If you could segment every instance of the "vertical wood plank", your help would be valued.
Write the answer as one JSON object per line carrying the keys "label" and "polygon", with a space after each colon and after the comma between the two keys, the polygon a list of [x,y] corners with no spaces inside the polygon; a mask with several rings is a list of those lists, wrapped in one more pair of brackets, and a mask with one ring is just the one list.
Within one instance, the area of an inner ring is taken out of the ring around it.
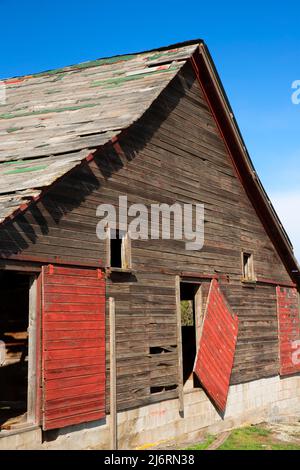
{"label": "vertical wood plank", "polygon": [[106,267],[110,267],[111,263],[111,245],[110,241],[111,237],[111,230],[108,226],[106,231],[107,235],[105,241],[105,263]]}
{"label": "vertical wood plank", "polygon": [[202,301],[203,303],[202,287],[200,284],[195,295],[194,301],[195,303],[195,319],[196,339],[196,345],[198,351],[198,349],[202,330],[203,322],[203,308]]}
{"label": "vertical wood plank", "polygon": [[131,267],[131,240],[130,236],[128,232],[127,232],[123,235],[122,240],[122,268],[126,269],[130,269]]}
{"label": "vertical wood plank", "polygon": [[37,281],[35,276],[30,277],[29,302],[29,316],[28,339],[28,388],[27,411],[27,422],[34,424],[36,423],[36,409],[37,387],[36,365],[37,345]]}
{"label": "vertical wood plank", "polygon": [[179,412],[183,417],[184,411],[184,407],[183,384],[183,375],[182,352],[182,341],[181,318],[181,313],[180,290],[180,276],[175,276],[175,283],[176,305],[177,327],[177,340],[178,362],[178,380],[179,402]]}
{"label": "vertical wood plank", "polygon": [[117,450],[117,416],[116,393],[116,353],[115,330],[115,301],[113,297],[109,297],[109,312],[110,334],[110,424],[111,446],[111,450]]}
{"label": "vertical wood plank", "polygon": [[36,370],[36,392],[35,415],[37,424],[42,424],[42,271],[36,276],[36,356],[35,360]]}

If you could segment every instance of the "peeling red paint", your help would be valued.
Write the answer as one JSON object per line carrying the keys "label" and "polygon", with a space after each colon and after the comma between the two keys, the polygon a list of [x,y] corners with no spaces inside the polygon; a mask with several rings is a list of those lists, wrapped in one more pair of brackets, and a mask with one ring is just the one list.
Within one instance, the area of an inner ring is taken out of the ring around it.
{"label": "peeling red paint", "polygon": [[224,412],[226,407],[227,398],[229,390],[230,379],[237,339],[238,331],[238,317],[232,313],[220,288],[217,280],[213,279],[211,283],[206,309],[201,338],[195,364],[194,370],[207,393],[220,411]]}
{"label": "peeling red paint", "polygon": [[105,417],[105,277],[99,278],[99,269],[65,268],[51,265],[42,268],[42,374],[43,396],[43,429],[47,430],[100,419]]}
{"label": "peeling red paint", "polygon": [[276,288],[277,296],[278,319],[279,337],[279,345],[280,367],[280,375],[289,375],[300,371],[300,364],[293,363],[293,355],[295,351],[293,346],[295,341],[300,340],[300,323],[299,300],[297,289],[293,288],[278,287]]}

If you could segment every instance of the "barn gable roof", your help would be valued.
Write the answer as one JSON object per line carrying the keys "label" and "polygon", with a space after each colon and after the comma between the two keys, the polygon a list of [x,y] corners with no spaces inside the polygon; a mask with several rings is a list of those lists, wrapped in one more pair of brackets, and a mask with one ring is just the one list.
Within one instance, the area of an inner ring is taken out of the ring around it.
{"label": "barn gable roof", "polygon": [[39,196],[42,190],[80,163],[86,156],[106,143],[141,117],[197,48],[195,43],[165,50],[126,55],[97,60],[38,74],[5,80],[6,90],[6,103],[0,107],[0,179],[0,223],[12,215],[20,206]]}
{"label": "barn gable roof", "polygon": [[114,141],[121,132],[128,128],[141,117],[176,75],[187,61],[191,62],[218,123],[239,176],[292,277],[299,280],[299,268],[289,239],[254,169],[224,90],[208,50],[202,40],[195,40],[150,51],[101,59],[31,75],[4,80],[6,91],[6,103],[0,106],[0,223],[11,219],[23,208],[40,197],[44,191],[62,176],[93,155],[95,151],[110,141]]}

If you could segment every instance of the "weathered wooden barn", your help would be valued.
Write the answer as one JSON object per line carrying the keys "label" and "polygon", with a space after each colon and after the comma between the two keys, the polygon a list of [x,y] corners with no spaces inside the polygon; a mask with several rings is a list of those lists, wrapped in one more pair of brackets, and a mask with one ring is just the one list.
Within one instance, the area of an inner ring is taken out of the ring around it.
{"label": "weathered wooden barn", "polygon": [[[7,102],[0,106],[0,290],[0,448],[111,448],[111,435],[121,448],[142,446],[184,435],[196,436],[205,429],[225,429],[242,423],[300,414],[299,346],[300,328],[298,291],[299,269],[291,244],[254,169],[207,47],[201,39],[152,51],[97,60],[43,73],[5,80]],[[96,212],[99,204],[112,204],[117,209],[120,195],[128,197],[128,204],[204,204],[204,247],[197,251],[185,250],[185,240],[143,239],[131,240],[122,224],[116,223],[117,239],[100,240],[95,233],[99,218]]]}

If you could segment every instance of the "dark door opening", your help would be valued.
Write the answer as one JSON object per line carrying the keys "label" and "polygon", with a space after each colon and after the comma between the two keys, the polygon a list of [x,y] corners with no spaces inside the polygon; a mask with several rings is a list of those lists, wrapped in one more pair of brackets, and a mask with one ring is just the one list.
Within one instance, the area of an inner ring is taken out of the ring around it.
{"label": "dark door opening", "polygon": [[199,340],[199,334],[201,326],[202,314],[202,303],[201,286],[202,285],[188,282],[180,282],[181,323],[182,341],[182,350],[183,382],[185,387],[192,388],[196,388],[200,387],[200,383],[197,377],[193,372],[194,364],[196,357],[197,347]]}
{"label": "dark door opening", "polygon": [[29,316],[29,294],[31,279],[29,275],[4,270],[0,272],[0,294],[1,298],[0,315],[0,429],[10,429],[26,420],[28,397],[28,346],[29,340],[28,336]]}

